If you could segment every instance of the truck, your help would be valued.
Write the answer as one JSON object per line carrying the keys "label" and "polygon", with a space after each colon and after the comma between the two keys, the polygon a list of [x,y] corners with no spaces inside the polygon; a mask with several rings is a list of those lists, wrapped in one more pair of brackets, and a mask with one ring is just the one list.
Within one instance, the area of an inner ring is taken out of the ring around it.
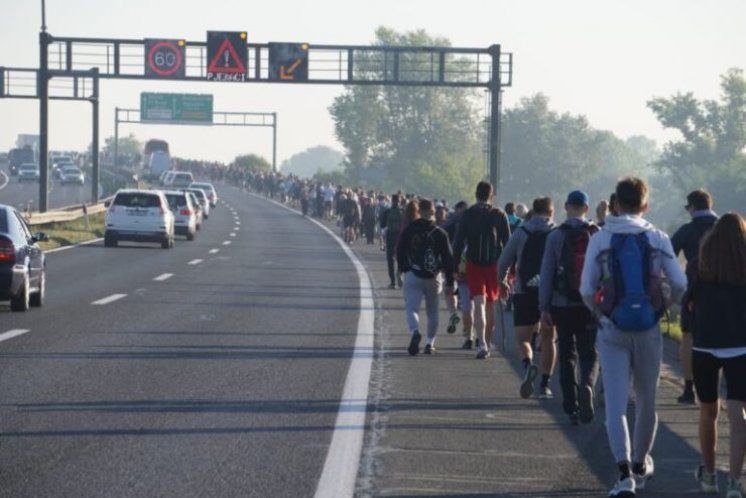
{"label": "truck", "polygon": [[36,155],[33,149],[28,145],[23,147],[11,149],[8,154],[8,164],[10,175],[17,175],[20,164],[31,163],[36,163]]}
{"label": "truck", "polygon": [[144,146],[143,156],[145,161],[144,168],[149,169],[149,173],[154,176],[159,177],[166,171],[171,170],[171,162],[168,143],[166,141],[158,139],[150,139]]}

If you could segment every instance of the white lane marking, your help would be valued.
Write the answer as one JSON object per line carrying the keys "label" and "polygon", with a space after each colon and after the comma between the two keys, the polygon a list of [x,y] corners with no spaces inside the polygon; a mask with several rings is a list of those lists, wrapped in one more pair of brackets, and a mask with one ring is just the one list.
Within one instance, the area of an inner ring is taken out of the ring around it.
{"label": "white lane marking", "polygon": [[68,250],[82,246],[88,245],[103,241],[103,238],[97,238],[87,241],[86,241],[72,245],[64,246],[44,251],[44,254],[50,254],[64,251]]}
{"label": "white lane marking", "polygon": [[5,179],[4,182],[0,183],[0,190],[1,190],[7,186],[9,182],[9,178],[7,174],[1,171],[0,170],[0,175]]}
{"label": "white lane marking", "polygon": [[127,296],[127,294],[113,294],[105,298],[100,299],[91,303],[93,305],[105,305],[114,302],[123,298]]}
{"label": "white lane marking", "polygon": [[202,261],[203,263],[203,259],[195,259],[188,262],[188,265],[196,265],[201,263]]}
{"label": "white lane marking", "polygon": [[234,232],[232,232],[228,235],[231,237],[236,237],[236,233]]}
{"label": "white lane marking", "polygon": [[215,254],[219,252],[220,250],[221,249],[214,248],[209,251],[209,254]]}
{"label": "white lane marking", "polygon": [[13,329],[8,331],[1,334],[0,335],[0,342],[11,339],[13,338],[29,332],[31,330],[25,329]]}
{"label": "white lane marking", "polygon": [[240,227],[236,226],[234,228],[234,232],[236,232],[240,231]]}
{"label": "white lane marking", "polygon": [[[344,241],[323,224],[311,218],[306,218],[328,233],[341,247],[356,269],[360,288],[360,312],[354,350],[347,375],[331,441],[315,494],[315,498],[340,497],[353,497],[360,461],[366,424],[366,408],[372,364],[374,343],[374,311],[373,290],[370,279],[364,265]],[[294,213],[299,212],[274,201],[269,201]]]}
{"label": "white lane marking", "polygon": [[223,242],[222,245],[226,246],[231,244],[231,241],[229,240],[227,240]]}
{"label": "white lane marking", "polygon": [[155,281],[162,281],[160,282],[167,280],[173,276],[173,274],[171,273],[164,273],[152,279]]}
{"label": "white lane marking", "polygon": [[241,225],[241,222],[240,221],[236,221],[235,224],[237,225]]}

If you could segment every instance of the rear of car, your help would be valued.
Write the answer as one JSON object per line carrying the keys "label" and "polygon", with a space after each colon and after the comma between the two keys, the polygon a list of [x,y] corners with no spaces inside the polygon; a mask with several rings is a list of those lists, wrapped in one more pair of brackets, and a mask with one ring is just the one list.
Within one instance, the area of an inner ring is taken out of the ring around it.
{"label": "rear of car", "polygon": [[38,181],[40,177],[40,174],[38,165],[34,163],[25,163],[20,166],[18,170],[18,178],[19,182],[30,181]]}
{"label": "rear of car", "polygon": [[191,200],[192,205],[195,211],[196,223],[196,230],[199,231],[203,222],[204,218],[204,211],[203,207],[200,203],[196,196],[193,192],[186,190],[182,190]]}
{"label": "rear of car", "polygon": [[191,198],[187,193],[179,191],[165,191],[164,193],[174,217],[174,231],[176,235],[184,235],[189,241],[194,240],[196,232],[197,218],[196,210],[193,205]]}
{"label": "rear of car", "polygon": [[203,214],[203,219],[208,219],[210,212],[210,203],[207,194],[204,190],[197,188],[193,188],[183,189],[190,192],[195,195],[199,203],[202,208]]}
{"label": "rear of car", "polygon": [[173,177],[171,181],[170,186],[177,188],[185,188],[190,186],[193,181],[193,177],[191,173],[187,172],[176,172]]}
{"label": "rear of car", "polygon": [[10,206],[0,205],[0,300],[10,300],[11,311],[26,311],[31,306],[41,306],[44,301],[46,285],[45,264],[44,255],[36,241],[47,240],[46,236],[41,233],[33,235],[18,211]]}
{"label": "rear of car", "polygon": [[85,185],[85,178],[84,174],[77,166],[71,165],[66,165],[61,168],[60,173],[60,182],[63,184],[70,184]]}
{"label": "rear of car", "polygon": [[216,206],[218,199],[217,193],[215,188],[214,188],[213,184],[205,182],[194,182],[189,185],[190,188],[195,188],[204,190],[208,197],[210,205],[214,208]]}
{"label": "rear of car", "polygon": [[160,243],[164,250],[173,247],[174,229],[174,217],[163,192],[148,190],[127,189],[118,191],[113,200],[110,204],[106,216],[106,225],[104,239],[104,245],[108,247],[116,246],[119,241],[146,242]]}

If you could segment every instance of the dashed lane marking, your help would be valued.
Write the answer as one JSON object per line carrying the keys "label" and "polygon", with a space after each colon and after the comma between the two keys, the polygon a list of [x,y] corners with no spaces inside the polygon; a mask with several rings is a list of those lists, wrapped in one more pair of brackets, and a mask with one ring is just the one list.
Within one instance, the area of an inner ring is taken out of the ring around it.
{"label": "dashed lane marking", "polygon": [[122,299],[128,295],[126,294],[113,294],[109,296],[92,302],[91,304],[94,305],[104,305],[109,304],[118,300]]}
{"label": "dashed lane marking", "polygon": [[234,232],[232,232],[228,235],[231,237],[236,237],[236,233]]}
{"label": "dashed lane marking", "polygon": [[209,251],[209,254],[215,254],[219,252],[220,250],[221,249],[214,248]]}
{"label": "dashed lane marking", "polygon": [[226,246],[231,244],[231,241],[229,240],[227,240],[223,242],[222,245]]}
{"label": "dashed lane marking", "polygon": [[12,329],[8,331],[1,334],[0,335],[0,342],[11,339],[29,332],[31,330],[25,329]]}
{"label": "dashed lane marking", "polygon": [[202,261],[203,263],[203,259],[195,259],[188,262],[189,265],[196,265],[201,263]]}
{"label": "dashed lane marking", "polygon": [[167,280],[173,276],[173,274],[171,273],[164,273],[152,279],[155,281],[159,281],[161,282]]}

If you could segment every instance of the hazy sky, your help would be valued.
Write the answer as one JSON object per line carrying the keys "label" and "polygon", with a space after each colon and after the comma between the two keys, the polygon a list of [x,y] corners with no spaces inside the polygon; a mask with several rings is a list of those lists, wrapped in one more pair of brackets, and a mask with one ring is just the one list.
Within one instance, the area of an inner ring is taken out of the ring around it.
{"label": "hazy sky", "polygon": [[[449,38],[454,46],[487,46],[496,42],[514,53],[514,86],[506,90],[505,103],[509,106],[538,91],[549,95],[553,109],[586,115],[593,126],[611,130],[623,137],[642,133],[660,141],[667,137],[645,105],[646,99],[691,90],[700,98],[717,98],[719,77],[728,67],[746,67],[746,0],[561,0],[534,1],[510,0],[439,2],[420,0],[370,0],[258,1],[210,0],[47,0],[47,23],[50,33],[65,36],[129,38],[181,38],[205,41],[207,30],[246,30],[250,41],[305,41],[313,43],[368,44],[373,40],[375,27],[382,25],[401,30],[423,29]],[[215,110],[279,112],[279,160],[319,143],[338,147],[327,108],[343,86],[304,86],[104,80],[102,84],[101,137],[113,134],[113,107],[138,107],[140,91],[214,93]],[[229,160],[239,153],[254,152],[271,157],[270,129],[244,128],[124,125],[121,133],[133,132],[141,139],[157,137],[170,141],[174,155]],[[40,13],[39,0],[0,0],[0,65],[37,67]],[[90,141],[90,104],[53,102],[50,117],[50,148],[55,149],[84,149]],[[0,100],[0,150],[13,147],[17,133],[37,133],[38,105],[33,101],[5,100]]]}

